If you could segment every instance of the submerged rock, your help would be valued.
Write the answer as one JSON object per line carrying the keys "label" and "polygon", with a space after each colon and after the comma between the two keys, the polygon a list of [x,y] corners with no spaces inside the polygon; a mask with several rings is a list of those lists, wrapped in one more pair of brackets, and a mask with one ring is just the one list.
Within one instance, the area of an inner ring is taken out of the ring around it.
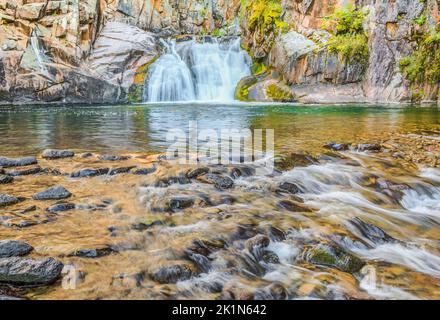
{"label": "submerged rock", "polygon": [[41,167],[37,166],[34,166],[36,167],[22,169],[12,170],[8,171],[7,174],[11,176],[22,176],[38,174],[38,173],[42,172],[42,171]]}
{"label": "submerged rock", "polygon": [[253,175],[255,175],[256,171],[255,169],[248,166],[236,166],[238,167],[234,167],[231,169],[229,174],[230,174],[232,178],[236,179],[242,177],[249,177]]}
{"label": "submerged rock", "polygon": [[120,161],[127,160],[131,158],[130,156],[122,156],[116,155],[104,154],[106,155],[101,155],[97,158],[100,160],[105,161]]}
{"label": "submerged rock", "polygon": [[21,198],[13,196],[6,194],[0,194],[0,207],[12,205],[18,203],[25,200],[23,199],[25,198]]}
{"label": "submerged rock", "polygon": [[252,252],[258,249],[266,248],[269,244],[270,243],[270,239],[267,236],[259,234],[247,240],[245,244],[246,249],[250,252]]}
{"label": "submerged rock", "polygon": [[187,280],[191,278],[193,274],[192,270],[191,270],[190,266],[183,264],[179,265],[174,265],[161,267],[152,273],[152,278],[153,280],[162,284],[168,284],[177,283],[178,281]]}
{"label": "submerged rock", "polygon": [[144,231],[151,228],[155,226],[163,226],[164,224],[164,222],[160,220],[157,220],[147,224],[145,223],[137,223],[132,225],[131,228],[133,230],[140,231]]}
{"label": "submerged rock", "polygon": [[195,202],[195,199],[191,197],[187,197],[182,196],[178,197],[174,197],[170,199],[168,205],[170,210],[174,212],[177,212],[187,208],[189,208],[193,206]]}
{"label": "submerged rock", "polygon": [[295,201],[287,200],[281,200],[283,201],[279,201],[277,205],[278,207],[292,212],[311,212],[313,211],[309,208]]}
{"label": "submerged rock", "polygon": [[0,157],[0,167],[6,168],[11,167],[26,166],[36,164],[38,163],[36,157],[32,157],[14,158]]}
{"label": "submerged rock", "polygon": [[67,150],[45,149],[42,154],[42,158],[51,160],[56,159],[58,159],[72,157],[76,154],[73,151]]}
{"label": "submerged rock", "polygon": [[153,184],[154,186],[159,188],[168,187],[171,185],[175,184],[179,184],[184,185],[182,184],[187,184],[191,183],[190,179],[189,179],[184,175],[180,175],[178,176],[174,176],[162,178],[158,180]]}
{"label": "submerged rock", "polygon": [[207,174],[202,177],[202,181],[212,184],[218,189],[222,190],[232,188],[234,184],[233,180],[227,176],[216,174]]}
{"label": "submerged rock", "polygon": [[154,167],[150,167],[152,168],[144,168],[134,169],[132,172],[133,174],[138,175],[148,175],[155,172],[157,169]]}
{"label": "submerged rock", "polygon": [[351,218],[350,222],[362,235],[376,245],[378,244],[391,243],[398,241],[390,236],[384,231],[380,228],[372,224],[367,223],[356,217],[352,219]]}
{"label": "submerged rock", "polygon": [[256,300],[285,300],[287,299],[289,295],[287,290],[282,284],[278,283],[273,283],[265,287],[259,289],[255,291],[254,298]]}
{"label": "submerged rock", "polygon": [[36,194],[32,197],[35,200],[57,200],[69,198],[72,194],[66,189],[62,186],[55,186]]}
{"label": "submerged rock", "polygon": [[60,203],[53,205],[46,209],[49,213],[55,213],[67,211],[72,210],[76,208],[75,204],[69,203]]}
{"label": "submerged rock", "polygon": [[115,175],[119,174],[126,173],[130,172],[132,169],[136,168],[136,166],[130,166],[126,167],[120,167],[111,169],[108,174],[111,175]]}
{"label": "submerged rock", "polygon": [[279,193],[285,193],[296,194],[300,192],[300,190],[295,184],[288,182],[283,182],[278,186],[276,191]]}
{"label": "submerged rock", "polygon": [[356,149],[361,152],[366,151],[380,151],[381,149],[381,145],[377,144],[358,144]]}
{"label": "submerged rock", "polygon": [[276,264],[280,263],[280,261],[278,255],[272,251],[265,250],[267,251],[264,251],[261,258],[264,262],[269,263]]}
{"label": "submerged rock", "polygon": [[0,258],[5,258],[21,256],[27,255],[29,253],[33,250],[32,246],[22,241],[12,240],[0,240]]}
{"label": "submerged rock", "polygon": [[291,170],[295,167],[304,167],[318,163],[317,159],[310,155],[305,153],[289,153],[291,154],[277,156],[274,160],[274,164],[276,169],[283,171]]}
{"label": "submerged rock", "polygon": [[338,269],[344,272],[353,273],[359,271],[365,264],[362,260],[351,254],[346,252],[340,248],[336,247],[335,245],[325,244],[319,244],[305,250],[303,253],[303,258],[304,260],[313,264],[326,266]]}
{"label": "submerged rock", "polygon": [[273,241],[274,241],[278,242],[283,241],[286,239],[286,235],[284,231],[273,226],[269,225],[264,227],[263,228],[264,233]]}
{"label": "submerged rock", "polygon": [[1,175],[0,173],[0,184],[7,184],[13,182],[14,178],[8,175]]}
{"label": "submerged rock", "polygon": [[186,176],[190,179],[195,179],[202,175],[207,174],[210,172],[210,169],[206,167],[200,167],[191,170],[187,172]]}
{"label": "submerged rock", "polygon": [[82,169],[78,171],[71,173],[70,177],[75,178],[91,177],[103,175],[108,174],[109,170],[109,168],[99,168],[97,169]]}
{"label": "submerged rock", "polygon": [[85,258],[97,258],[109,255],[115,251],[108,247],[104,247],[106,248],[90,249],[81,249],[76,251],[69,255],[69,256],[73,256]]}
{"label": "submerged rock", "polygon": [[64,265],[60,262],[52,258],[39,259],[37,260],[18,257],[12,257],[10,258],[4,258],[0,259],[0,283],[10,283],[16,285],[46,285],[52,283],[57,280],[60,275]]}
{"label": "submerged rock", "polygon": [[347,151],[349,149],[349,145],[348,144],[340,143],[330,142],[324,146],[325,148],[330,149],[336,151]]}

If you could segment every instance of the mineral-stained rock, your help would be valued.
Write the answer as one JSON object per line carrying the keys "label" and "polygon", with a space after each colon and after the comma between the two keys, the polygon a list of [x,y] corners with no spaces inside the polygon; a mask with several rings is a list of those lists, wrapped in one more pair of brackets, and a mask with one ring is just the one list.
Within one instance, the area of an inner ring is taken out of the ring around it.
{"label": "mineral-stained rock", "polygon": [[0,258],[7,258],[17,256],[22,256],[26,255],[32,251],[33,247],[26,243],[22,241],[12,240],[0,240]]}
{"label": "mineral-stained rock", "polygon": [[304,260],[314,264],[332,267],[340,270],[345,272],[352,273],[359,271],[365,264],[364,262],[355,256],[342,250],[334,245],[326,244],[322,243],[307,249],[303,252],[303,256]]}
{"label": "mineral-stained rock", "polygon": [[39,259],[37,260],[18,257],[12,257],[10,258],[4,258],[0,259],[0,282],[18,285],[46,285],[52,283],[57,280],[61,273],[63,267],[62,263],[52,258]]}
{"label": "mineral-stained rock", "polygon": [[193,274],[191,268],[187,265],[181,264],[183,265],[177,264],[179,265],[164,266],[152,272],[152,276],[153,280],[162,284],[176,283],[179,281],[190,279]]}
{"label": "mineral-stained rock", "polygon": [[44,150],[42,154],[42,157],[46,159],[58,159],[72,157],[76,154],[72,151],[68,150],[64,150],[46,149],[48,150]]}
{"label": "mineral-stained rock", "polygon": [[28,166],[29,165],[37,164],[37,159],[34,157],[14,158],[12,158],[0,157],[0,167],[6,168],[9,167]]}
{"label": "mineral-stained rock", "polygon": [[36,194],[33,197],[34,200],[57,200],[69,198],[72,194],[66,189],[62,186],[55,186]]}

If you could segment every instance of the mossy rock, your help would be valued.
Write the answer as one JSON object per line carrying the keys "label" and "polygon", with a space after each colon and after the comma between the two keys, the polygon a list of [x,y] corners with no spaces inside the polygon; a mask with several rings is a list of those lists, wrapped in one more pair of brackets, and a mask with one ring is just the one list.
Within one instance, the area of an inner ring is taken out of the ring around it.
{"label": "mossy rock", "polygon": [[128,101],[131,103],[137,103],[142,102],[142,98],[145,81],[147,79],[148,75],[148,70],[151,65],[160,57],[160,55],[156,55],[156,56],[146,63],[137,68],[137,69],[134,76],[133,83],[130,87],[128,93]]}
{"label": "mossy rock", "polygon": [[303,255],[304,260],[313,264],[331,267],[340,270],[344,272],[353,273],[358,272],[365,264],[362,260],[351,254],[346,252],[340,248],[334,245],[321,243],[315,246],[307,248],[304,252]]}
{"label": "mossy rock", "polygon": [[241,79],[238,84],[235,91],[235,99],[241,101],[251,101],[249,98],[249,89],[250,87],[258,82],[258,78],[255,76],[248,76]]}
{"label": "mossy rock", "polygon": [[269,84],[266,88],[266,93],[267,97],[274,101],[279,102],[290,102],[294,101],[294,96],[289,87],[285,85],[277,83],[271,83],[273,84]]}

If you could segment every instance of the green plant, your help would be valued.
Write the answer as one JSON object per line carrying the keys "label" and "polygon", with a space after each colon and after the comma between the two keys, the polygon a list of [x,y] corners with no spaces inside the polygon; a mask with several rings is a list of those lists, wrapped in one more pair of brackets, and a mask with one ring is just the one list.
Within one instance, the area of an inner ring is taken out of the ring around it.
{"label": "green plant", "polygon": [[294,98],[293,93],[281,87],[275,83],[271,83],[266,89],[266,92],[267,96],[275,101],[285,102],[292,101],[293,101]]}
{"label": "green plant", "polygon": [[333,33],[328,42],[327,47],[328,52],[339,54],[342,59],[348,62],[356,61],[363,64],[367,64],[369,55],[368,41],[368,37],[363,27],[363,22],[367,14],[367,12],[361,9],[357,9],[351,5],[349,5],[342,9],[338,9],[331,15],[324,20],[324,28]]}
{"label": "green plant", "polygon": [[422,26],[426,23],[427,19],[426,15],[422,14],[422,15],[414,20],[414,21],[417,25]]}

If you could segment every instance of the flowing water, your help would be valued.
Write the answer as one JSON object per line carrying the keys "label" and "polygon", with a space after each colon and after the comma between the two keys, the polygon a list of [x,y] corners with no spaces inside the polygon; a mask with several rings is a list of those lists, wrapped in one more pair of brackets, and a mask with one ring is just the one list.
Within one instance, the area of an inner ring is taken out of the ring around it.
{"label": "flowing water", "polygon": [[[132,155],[131,159],[120,161],[104,161],[94,156],[50,161],[39,159],[40,167],[60,170],[61,175],[42,174],[17,177],[13,184],[0,185],[0,192],[28,198],[25,202],[0,209],[0,238],[23,239],[35,247],[32,257],[55,257],[75,269],[75,289],[63,288],[61,281],[50,286],[20,290],[19,294],[38,299],[114,299],[119,298],[152,299],[187,298],[218,299],[281,298],[300,299],[440,299],[440,169],[407,163],[386,153],[362,152],[352,149],[339,153],[330,152],[322,147],[327,142],[367,143],[384,142],[391,136],[421,135],[437,144],[440,133],[440,112],[438,108],[362,106],[236,105],[201,105],[188,104],[91,107],[0,108],[1,156],[37,155],[45,148],[70,148],[78,152],[88,152]],[[313,161],[274,173],[254,172],[252,164],[234,166],[209,166],[212,173],[233,177],[234,187],[220,190],[202,179],[181,178],[194,166],[182,166],[158,159],[157,154],[166,150],[166,131],[175,127],[187,130],[188,120],[197,120],[199,128],[274,128],[277,154],[306,152],[315,157]],[[355,271],[313,262],[308,257],[311,247],[329,243],[362,260],[364,267]],[[74,194],[68,201],[75,204],[75,209],[50,216],[43,210],[57,201],[43,202],[29,199],[34,193],[59,183]],[[154,168],[150,175],[120,174],[78,179],[63,175],[83,168],[126,167]],[[192,275],[182,272],[177,282],[165,284],[154,276],[158,268],[171,265],[187,266]],[[110,248],[112,252],[97,259],[69,255],[80,249]],[[248,239],[260,234],[269,235],[269,243],[253,245]],[[297,187],[295,194],[278,189],[285,182]],[[191,199],[190,205],[181,207],[170,204],[180,201]],[[25,212],[32,204],[37,208],[31,212]]]}
{"label": "flowing water", "polygon": [[191,101],[233,101],[236,86],[241,79],[250,74],[250,59],[246,52],[240,48],[240,38],[220,38],[206,37],[200,41],[194,39],[176,43],[176,40],[161,41],[166,51],[151,67],[146,82],[143,100],[150,102]]}

